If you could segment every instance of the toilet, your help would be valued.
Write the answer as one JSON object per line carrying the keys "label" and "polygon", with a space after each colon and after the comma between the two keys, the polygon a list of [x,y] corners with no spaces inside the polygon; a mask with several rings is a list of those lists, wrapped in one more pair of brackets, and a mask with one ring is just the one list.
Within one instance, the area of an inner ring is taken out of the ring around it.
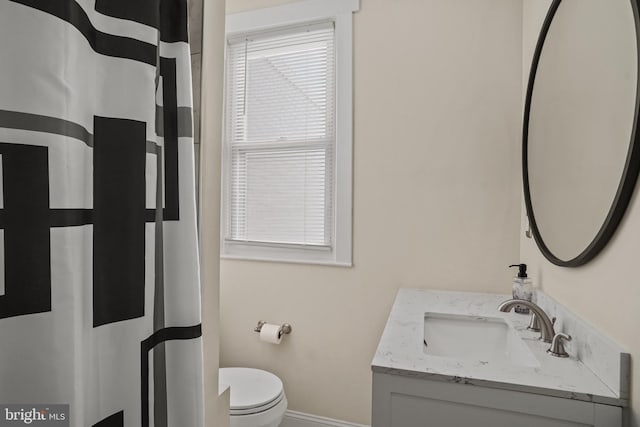
{"label": "toilet", "polygon": [[221,368],[219,372],[219,384],[230,386],[230,427],[279,427],[288,405],[282,382],[276,375],[263,370],[239,367]]}

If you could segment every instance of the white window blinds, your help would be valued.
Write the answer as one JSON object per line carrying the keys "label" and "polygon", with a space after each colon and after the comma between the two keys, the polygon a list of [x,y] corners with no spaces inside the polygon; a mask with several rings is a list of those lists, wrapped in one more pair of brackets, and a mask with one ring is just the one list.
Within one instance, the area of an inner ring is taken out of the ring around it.
{"label": "white window blinds", "polygon": [[227,49],[225,146],[226,166],[225,210],[226,220],[225,240],[230,241],[325,247],[332,247],[333,225],[335,150],[335,58],[333,21],[229,39]]}

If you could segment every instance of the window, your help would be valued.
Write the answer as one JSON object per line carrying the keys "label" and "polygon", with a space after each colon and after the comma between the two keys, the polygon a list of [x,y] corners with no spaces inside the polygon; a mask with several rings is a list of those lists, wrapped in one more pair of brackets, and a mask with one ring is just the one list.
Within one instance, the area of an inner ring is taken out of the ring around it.
{"label": "window", "polygon": [[223,158],[222,257],[351,265],[352,126],[351,51],[351,15],[358,5],[358,0],[307,0],[277,7],[231,15],[227,19],[226,74],[225,81],[225,124]]}

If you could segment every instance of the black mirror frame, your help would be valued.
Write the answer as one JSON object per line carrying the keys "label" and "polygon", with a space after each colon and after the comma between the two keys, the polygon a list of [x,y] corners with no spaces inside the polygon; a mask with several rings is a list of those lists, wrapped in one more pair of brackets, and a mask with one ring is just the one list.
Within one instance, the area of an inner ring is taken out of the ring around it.
{"label": "black mirror frame", "polygon": [[640,0],[630,0],[634,15],[638,56],[638,78],[636,94],[636,103],[631,138],[625,166],[613,203],[603,224],[590,244],[576,257],[567,261],[562,260],[555,256],[545,243],[541,235],[535,219],[535,215],[531,200],[529,184],[528,157],[528,133],[531,103],[536,74],[544,44],[546,38],[557,10],[563,0],[553,0],[545,19],[537,42],[531,67],[527,89],[523,122],[522,164],[523,170],[523,186],[526,209],[532,232],[538,247],[545,257],[555,265],[566,267],[577,267],[587,263],[600,253],[610,240],[619,225],[632,198],[640,169],[640,136],[638,125],[640,106]]}

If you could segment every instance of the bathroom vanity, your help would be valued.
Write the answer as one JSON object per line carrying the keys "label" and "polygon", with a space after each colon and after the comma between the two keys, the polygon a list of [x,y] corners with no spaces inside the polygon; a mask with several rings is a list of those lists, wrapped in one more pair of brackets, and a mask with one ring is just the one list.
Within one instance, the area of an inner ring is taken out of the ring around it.
{"label": "bathroom vanity", "polygon": [[569,333],[574,338],[565,345],[570,357],[553,357],[546,352],[550,345],[539,340],[540,333],[527,330],[530,315],[500,312],[496,307],[511,296],[505,295],[408,289],[400,289],[372,362],[373,380],[373,402],[372,427],[442,427],[459,426],[490,427],[516,425],[520,427],[573,427],[582,426],[611,427],[623,425],[623,408],[629,404],[629,356],[616,345],[544,294],[537,293],[537,302],[550,317],[557,317],[555,331]]}

